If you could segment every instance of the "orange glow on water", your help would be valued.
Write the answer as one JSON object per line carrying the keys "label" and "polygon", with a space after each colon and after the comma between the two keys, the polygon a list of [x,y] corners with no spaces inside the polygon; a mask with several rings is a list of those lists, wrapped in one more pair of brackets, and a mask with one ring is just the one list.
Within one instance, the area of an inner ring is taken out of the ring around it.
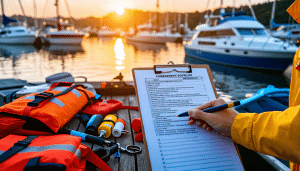
{"label": "orange glow on water", "polygon": [[116,68],[118,71],[122,70],[126,67],[124,66],[123,65],[123,60],[125,60],[125,55],[124,46],[121,38],[118,38],[115,43],[114,49],[115,53],[115,58],[117,59],[116,62],[117,65]]}

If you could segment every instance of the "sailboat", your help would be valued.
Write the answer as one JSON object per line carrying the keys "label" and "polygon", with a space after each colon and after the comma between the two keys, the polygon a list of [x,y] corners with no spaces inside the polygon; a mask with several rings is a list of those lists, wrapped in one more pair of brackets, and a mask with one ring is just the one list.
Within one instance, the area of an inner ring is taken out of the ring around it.
{"label": "sailboat", "polygon": [[184,31],[183,37],[183,41],[187,41],[191,40],[191,39],[193,36],[197,31],[197,28],[199,27],[194,28],[196,29],[191,30],[188,26],[188,13],[186,13],[185,16],[185,20],[184,20],[185,22],[183,26],[183,33]]}
{"label": "sailboat", "polygon": [[[126,37],[127,40],[130,41],[146,43],[153,43],[160,44],[164,44],[168,42],[174,42],[180,39],[182,39],[182,35],[179,33],[171,33],[171,32],[167,27],[167,30],[165,31],[160,31],[159,26],[159,21],[158,11],[156,14],[156,25],[154,28],[152,25],[151,20],[149,20],[149,24],[145,24],[138,26],[137,27],[137,33],[133,35],[127,36]],[[159,7],[159,0],[157,0],[157,10]]]}
{"label": "sailboat", "polygon": [[[229,13],[225,13],[224,7],[223,9],[222,7],[220,15],[206,15],[206,23],[199,25],[197,32],[190,41],[184,42],[184,47],[186,56],[196,58],[210,62],[237,67],[241,67],[259,70],[283,72],[292,62],[294,56],[298,48],[297,46],[281,40],[270,35],[264,26],[256,20],[255,16],[247,16],[245,12],[242,11]],[[251,5],[249,9],[252,9]]]}
{"label": "sailboat", "polygon": [[[23,25],[11,26],[9,25],[12,23],[19,23],[21,22],[7,17],[6,17],[4,13],[4,5],[3,0],[1,0],[2,16],[2,26],[3,26],[0,30],[0,43],[3,44],[33,44],[33,43],[36,39],[36,32]],[[23,10],[21,3],[20,4],[20,5]],[[24,14],[23,14],[24,16],[26,15]]]}
{"label": "sailboat", "polygon": [[86,33],[77,31],[78,30],[67,29],[63,28],[64,24],[66,24],[67,23],[62,23],[61,20],[59,12],[59,0],[56,0],[55,6],[56,6],[57,17],[56,24],[57,22],[57,27],[53,28],[46,28],[46,32],[43,35],[47,41],[51,44],[61,44],[76,45],[81,44],[81,43],[83,39],[86,35]]}
{"label": "sailboat", "polygon": [[278,28],[274,31],[271,31],[272,36],[279,38],[284,41],[287,41],[291,43],[298,44],[300,43],[300,26],[299,24],[285,23],[275,23],[274,21],[276,4],[276,0],[274,0],[272,9],[272,13],[270,23],[270,28]]}

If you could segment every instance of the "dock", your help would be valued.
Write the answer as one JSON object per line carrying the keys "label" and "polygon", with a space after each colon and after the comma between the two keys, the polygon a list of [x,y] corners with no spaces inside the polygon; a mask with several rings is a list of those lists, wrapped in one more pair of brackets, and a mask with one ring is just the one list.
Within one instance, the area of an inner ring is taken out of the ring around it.
{"label": "dock", "polygon": [[[128,130],[128,133],[123,133],[120,137],[116,138],[111,135],[107,140],[115,143],[119,143],[121,147],[125,147],[128,145],[136,145],[141,147],[142,151],[138,154],[130,155],[126,153],[121,153],[120,158],[116,158],[112,154],[107,162],[106,162],[110,168],[114,171],[149,171],[148,159],[145,148],[144,142],[137,142],[134,137],[137,133],[133,131],[131,124],[135,118],[140,118],[139,111],[135,110],[125,109],[121,109],[112,113],[118,117],[124,119],[126,124],[124,130]],[[133,82],[126,82],[127,86],[123,87],[108,89],[110,91],[104,91],[101,87],[101,82],[76,82],[76,84],[80,84],[87,83],[92,85],[95,89],[98,94],[100,94],[102,99],[105,100],[113,99],[121,101],[124,106],[138,106],[137,98],[134,91]],[[263,170],[290,170],[286,167],[278,164],[273,161],[269,161],[265,159],[257,153],[239,145],[237,145],[242,162],[246,171]],[[69,123],[64,126],[64,128],[74,130],[85,133],[85,125],[81,122],[80,118],[74,117]],[[101,147],[110,148],[107,146],[102,146],[98,144],[94,144],[87,142],[82,141],[82,143],[88,146],[93,150],[96,150]],[[86,171],[91,171],[95,169],[87,167]],[[101,169],[97,169],[98,171]]]}
{"label": "dock", "polygon": [[[136,134],[132,129],[131,124],[132,120],[136,118],[140,118],[139,111],[126,109],[121,109],[115,113],[117,117],[125,120],[126,124],[124,129],[129,131],[129,133],[123,134],[118,138],[114,138],[112,135],[108,140],[116,143],[120,143],[121,147],[125,147],[128,145],[137,145],[141,147],[142,151],[140,154],[132,155],[121,153],[121,157],[118,159],[112,155],[107,163],[114,171],[149,171],[147,160],[144,143],[135,141],[134,138]],[[239,145],[237,145],[238,150],[245,169],[247,171],[268,170],[272,171],[281,170],[287,170],[282,167],[278,167],[278,165],[271,161],[267,161],[266,159],[262,158],[262,156],[255,152]],[[132,89],[128,91],[125,91],[129,93],[121,93],[117,90],[118,91],[109,92],[115,95],[108,95],[106,91],[101,90],[101,83],[97,82],[87,82],[93,85],[98,94],[104,93],[105,95],[101,98],[106,100],[113,99],[121,101],[124,106],[138,106],[138,104],[136,96]],[[66,125],[66,128],[79,131],[80,132],[84,132],[85,128],[78,118],[73,118],[70,123]],[[83,142],[83,144],[87,145],[93,150],[98,149],[100,145]],[[134,82],[126,82],[126,84],[133,86]],[[77,84],[81,84],[79,81]]]}

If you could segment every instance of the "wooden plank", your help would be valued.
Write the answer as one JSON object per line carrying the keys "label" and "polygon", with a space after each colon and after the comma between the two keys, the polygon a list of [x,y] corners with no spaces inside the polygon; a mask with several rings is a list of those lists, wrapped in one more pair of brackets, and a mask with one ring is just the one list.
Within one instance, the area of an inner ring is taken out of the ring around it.
{"label": "wooden plank", "polygon": [[[121,135],[121,137],[116,138],[116,142],[121,144],[120,145],[120,146],[126,148],[127,145],[133,145],[133,140],[130,123],[132,123],[131,122],[128,109],[122,109],[117,112],[118,116],[118,118],[123,118],[126,124],[124,129],[129,131],[130,132]],[[137,159],[135,155],[130,155],[125,153],[121,153],[120,163],[119,164],[120,166],[119,171],[126,171],[130,170],[131,171],[136,170],[136,163]],[[129,106],[128,96],[113,96],[114,99],[122,101],[123,105],[127,106],[128,104]]]}
{"label": "wooden plank", "polygon": [[[137,170],[143,171],[147,171],[149,170],[148,166],[147,159],[145,151],[144,143],[142,142],[140,142],[134,141],[134,144],[140,146],[142,148],[142,152],[139,154],[137,154],[137,159],[138,157],[137,164]],[[138,104],[137,99],[135,95],[130,95],[129,98],[129,105],[132,106],[138,106]],[[134,119],[136,118],[140,118],[139,111],[131,110],[130,109],[130,115],[131,121]],[[137,134],[131,129],[132,131],[133,137]],[[131,123],[130,121],[130,127],[131,127]]]}
{"label": "wooden plank", "polygon": [[[105,162],[111,167],[112,170],[117,171],[118,171],[118,162],[119,161],[115,160],[114,155],[111,155],[109,161]],[[97,150],[99,148],[109,148],[109,147],[105,145],[103,146],[97,144],[93,144],[92,150]],[[107,139],[106,140],[110,141],[115,142],[115,138],[112,136],[111,136]],[[111,97],[107,96],[102,96],[101,98],[105,100],[107,100],[111,99]],[[97,171],[100,171],[100,169],[97,169]]]}

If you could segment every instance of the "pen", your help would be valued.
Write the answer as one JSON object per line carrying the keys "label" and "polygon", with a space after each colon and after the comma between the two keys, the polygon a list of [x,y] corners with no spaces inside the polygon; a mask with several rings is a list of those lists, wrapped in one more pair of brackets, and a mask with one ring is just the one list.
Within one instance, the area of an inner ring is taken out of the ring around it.
{"label": "pen", "polygon": [[[238,101],[240,100],[236,101],[230,103],[226,103],[218,106],[211,107],[211,108],[204,109],[201,111],[211,113],[219,111],[224,109],[229,108],[240,105],[240,101]],[[179,117],[188,116],[188,111],[185,112],[178,115],[176,116]]]}

